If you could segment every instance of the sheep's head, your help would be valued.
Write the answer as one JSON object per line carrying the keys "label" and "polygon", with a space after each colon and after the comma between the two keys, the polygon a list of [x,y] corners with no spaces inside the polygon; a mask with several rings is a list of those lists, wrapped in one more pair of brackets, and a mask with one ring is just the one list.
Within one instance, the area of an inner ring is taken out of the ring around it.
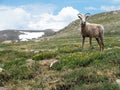
{"label": "sheep's head", "polygon": [[81,24],[86,24],[86,22],[90,14],[91,13],[88,13],[84,14],[84,15],[79,13],[78,16],[81,20]]}

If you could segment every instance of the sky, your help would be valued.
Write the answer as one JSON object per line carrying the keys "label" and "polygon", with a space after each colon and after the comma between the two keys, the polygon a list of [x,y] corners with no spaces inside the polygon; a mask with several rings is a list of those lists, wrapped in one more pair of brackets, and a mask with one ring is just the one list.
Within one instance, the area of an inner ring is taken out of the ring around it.
{"label": "sky", "polygon": [[79,13],[84,14],[89,12],[91,15],[103,12],[115,10],[120,10],[120,0],[0,0],[0,30],[12,29],[23,30],[41,30],[50,29],[59,30],[63,28],[73,21],[77,19],[78,19],[77,14]]}

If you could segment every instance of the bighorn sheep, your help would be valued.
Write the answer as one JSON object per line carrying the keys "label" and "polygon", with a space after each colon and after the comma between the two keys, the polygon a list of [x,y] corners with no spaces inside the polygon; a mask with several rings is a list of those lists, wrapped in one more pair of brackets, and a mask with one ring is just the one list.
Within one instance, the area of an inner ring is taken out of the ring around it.
{"label": "bighorn sheep", "polygon": [[96,38],[97,41],[100,47],[100,51],[103,51],[104,47],[103,37],[104,35],[104,27],[101,25],[99,24],[89,23],[85,21],[88,19],[89,15],[89,13],[85,13],[87,14],[83,15],[79,13],[78,16],[80,18],[81,22],[81,28],[82,42],[82,49],[84,46],[85,37],[89,37],[89,38],[90,47],[92,47],[92,41],[91,43],[92,39],[92,38]]}

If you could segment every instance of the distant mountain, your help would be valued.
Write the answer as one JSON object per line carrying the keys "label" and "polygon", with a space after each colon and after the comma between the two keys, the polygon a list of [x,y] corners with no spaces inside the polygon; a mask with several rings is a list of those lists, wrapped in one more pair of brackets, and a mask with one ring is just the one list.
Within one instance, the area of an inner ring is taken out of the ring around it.
{"label": "distant mountain", "polygon": [[47,29],[45,30],[4,30],[0,31],[0,42],[8,40],[15,41],[25,41],[29,40],[34,39],[36,38],[37,40],[37,38],[50,36],[55,34],[55,31],[51,30],[52,29]]}
{"label": "distant mountain", "polygon": [[43,37],[51,36],[55,34],[56,32],[51,29],[47,29],[42,31],[46,34],[43,35]]}

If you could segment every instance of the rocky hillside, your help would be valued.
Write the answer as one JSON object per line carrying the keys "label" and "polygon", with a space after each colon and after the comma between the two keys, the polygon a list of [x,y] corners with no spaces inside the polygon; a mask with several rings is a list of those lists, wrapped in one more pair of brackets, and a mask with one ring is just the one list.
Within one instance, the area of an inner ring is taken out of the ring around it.
{"label": "rocky hillside", "polygon": [[[112,11],[110,12],[106,12],[98,14],[92,15],[90,16],[88,22],[92,23],[96,23],[101,24],[104,26],[105,30],[105,34],[109,35],[113,34],[112,35],[116,34],[120,34],[120,27],[119,29],[120,25],[120,11]],[[72,22],[67,26],[58,32],[55,36],[56,37],[73,37],[80,36],[80,20],[79,19]]]}

